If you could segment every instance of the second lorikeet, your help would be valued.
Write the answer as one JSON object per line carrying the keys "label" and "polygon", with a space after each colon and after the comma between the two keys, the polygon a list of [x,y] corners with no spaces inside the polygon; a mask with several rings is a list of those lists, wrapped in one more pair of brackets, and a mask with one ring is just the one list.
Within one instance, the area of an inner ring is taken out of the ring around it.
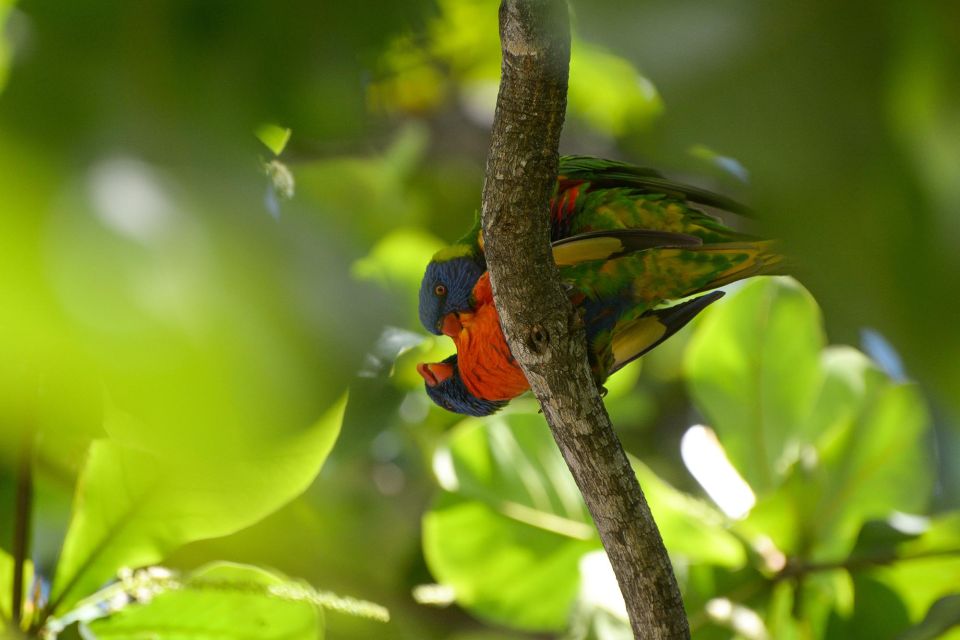
{"label": "second lorikeet", "polygon": [[[580,156],[565,156],[560,159],[558,179],[550,203],[551,240],[555,241],[586,233],[631,228],[680,233],[698,238],[706,244],[752,240],[750,236],[732,230],[701,209],[710,208],[746,215],[749,209],[728,198],[699,188],[670,181],[655,171],[619,162]],[[473,287],[486,269],[479,217],[473,227],[461,240],[434,255],[425,272],[419,294],[419,313],[422,324],[429,332],[441,335],[444,317],[451,313],[470,311],[475,305],[472,295]]]}
{"label": "second lorikeet", "polygon": [[[627,364],[650,351],[685,326],[701,311],[724,295],[723,291],[715,291],[671,307],[649,311],[636,320],[630,331],[634,338],[627,350],[622,350],[623,358],[615,367],[606,373],[606,378]],[[456,353],[439,363],[419,363],[416,368],[424,380],[428,396],[439,406],[456,413],[478,417],[490,415],[506,406],[510,399],[489,399],[477,396],[468,389],[460,372]],[[510,371],[510,378],[516,374]],[[521,394],[525,387],[515,395]]]}
{"label": "second lorikeet", "polygon": [[[654,347],[681,328],[701,310],[720,297],[719,292],[663,308],[657,308],[668,301],[682,299],[754,275],[776,273],[782,260],[773,250],[770,242],[754,241],[695,246],[666,246],[568,264],[561,264],[560,272],[574,306],[582,310],[587,339],[589,359],[596,383],[600,386],[610,374]],[[493,302],[488,273],[484,274],[474,288],[475,312],[458,314],[444,324],[445,333],[452,335],[457,347],[457,357],[440,363],[417,365],[432,399],[445,408],[471,415],[487,415],[530,387],[507,347]],[[610,239],[616,239],[618,232],[610,232]],[[573,238],[566,244],[577,245],[577,239]],[[589,242],[596,243],[600,238],[595,236]]]}

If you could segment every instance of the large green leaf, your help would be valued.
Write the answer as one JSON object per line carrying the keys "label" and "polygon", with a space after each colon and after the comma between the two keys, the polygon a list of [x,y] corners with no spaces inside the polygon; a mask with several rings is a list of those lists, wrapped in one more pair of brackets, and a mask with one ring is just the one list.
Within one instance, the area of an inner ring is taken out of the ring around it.
{"label": "large green leaf", "polygon": [[[438,451],[434,465],[443,491],[424,520],[424,552],[436,579],[454,588],[459,603],[485,618],[523,629],[559,629],[567,623],[580,581],[581,558],[601,546],[579,492],[541,416],[515,413],[485,421],[465,421],[453,432],[448,447]],[[686,564],[697,563],[739,568],[747,561],[743,545],[725,529],[723,516],[708,505],[669,486],[644,465],[635,461],[633,465],[672,557]]]}
{"label": "large green leaf", "polygon": [[257,447],[225,447],[221,455],[198,458],[186,452],[178,458],[164,457],[108,440],[95,441],[79,481],[73,515],[51,593],[54,614],[60,613],[113,577],[120,568],[147,565],[161,561],[170,552],[190,541],[226,535],[256,522],[302,492],[315,477],[339,433],[345,402],[340,400],[323,418],[299,435]]}
{"label": "large green leaf", "polygon": [[932,487],[932,471],[924,437],[929,424],[925,407],[917,388],[910,384],[895,384],[876,370],[868,370],[864,377],[864,392],[862,408],[850,427],[819,445],[820,459],[812,474],[815,481],[810,485],[817,498],[808,502],[810,510],[807,514],[808,536],[814,556],[824,559],[834,559],[849,552],[861,527],[868,519],[889,517],[895,511],[914,513],[925,510]]}
{"label": "large green leaf", "polygon": [[805,560],[834,561],[845,557],[853,549],[858,533],[868,520],[889,518],[894,512],[919,512],[926,506],[931,490],[930,461],[923,436],[929,424],[926,411],[915,385],[896,384],[875,368],[865,356],[849,348],[833,348],[824,351],[822,382],[806,428],[806,434],[818,436],[812,445],[804,445],[802,458],[791,467],[786,481],[773,492],[763,496],[749,516],[738,528],[753,537],[762,536],[772,541],[779,550],[789,555],[803,554]]}
{"label": "large green leaf", "polygon": [[87,626],[97,638],[117,640],[141,640],[146,637],[161,640],[242,640],[255,638],[266,640],[318,640],[324,636],[321,611],[309,602],[279,597],[273,589],[287,585],[288,580],[257,567],[223,563],[217,563],[197,570],[175,587],[161,592],[145,603],[128,605],[110,616],[93,621]]}
{"label": "large green leaf", "polygon": [[824,341],[818,307],[813,299],[799,284],[788,278],[757,278],[707,314],[691,340],[686,357],[687,379],[693,396],[720,437],[733,464],[756,491],[762,492],[778,485],[797,447],[791,445],[802,432],[819,379],[818,359]]}
{"label": "large green leaf", "polygon": [[807,292],[789,278],[763,278],[749,283],[703,320],[690,343],[686,360],[691,392],[719,434],[729,458],[758,494],[758,503],[746,521],[737,526],[752,539],[772,541],[777,549],[789,555],[803,552],[808,559],[835,560],[849,554],[860,527],[869,519],[888,517],[893,511],[917,512],[925,508],[932,482],[923,436],[929,423],[922,399],[914,386],[894,383],[860,352],[848,347],[824,348],[818,308]]}
{"label": "large green leaf", "polygon": [[634,459],[633,466],[671,558],[682,557],[685,564],[695,563],[715,565],[737,570],[747,562],[746,551],[738,538],[728,531],[725,518],[720,512],[706,503],[676,489],[661,479],[650,469]]}
{"label": "large green leaf", "polygon": [[466,420],[452,434],[448,447],[437,452],[434,466],[444,490],[424,518],[423,548],[430,570],[439,581],[453,587],[458,602],[483,618],[527,630],[558,630],[564,627],[579,584],[578,563],[584,554],[601,546],[576,486],[565,466],[541,417],[534,415],[511,414],[482,423]]}

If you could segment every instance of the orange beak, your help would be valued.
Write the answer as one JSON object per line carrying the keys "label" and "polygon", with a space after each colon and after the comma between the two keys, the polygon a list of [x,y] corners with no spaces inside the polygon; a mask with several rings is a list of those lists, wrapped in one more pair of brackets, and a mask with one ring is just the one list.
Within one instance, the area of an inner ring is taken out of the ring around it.
{"label": "orange beak", "polygon": [[417,370],[428,386],[432,387],[436,386],[453,375],[453,369],[452,365],[444,363],[418,363]]}

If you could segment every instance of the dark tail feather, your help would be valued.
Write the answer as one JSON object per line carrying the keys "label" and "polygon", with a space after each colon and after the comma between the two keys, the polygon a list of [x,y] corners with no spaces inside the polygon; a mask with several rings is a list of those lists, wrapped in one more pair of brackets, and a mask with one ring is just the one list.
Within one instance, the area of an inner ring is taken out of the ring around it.
{"label": "dark tail feather", "polygon": [[[634,360],[642,356],[672,336],[685,326],[705,308],[725,295],[723,291],[715,291],[700,297],[665,308],[648,311],[619,332],[619,340],[626,344],[619,357],[614,346],[614,365],[608,373],[608,376]],[[640,337],[635,348],[630,348],[630,334],[636,330],[637,335],[651,336],[650,325],[656,325],[660,336],[651,341]]]}

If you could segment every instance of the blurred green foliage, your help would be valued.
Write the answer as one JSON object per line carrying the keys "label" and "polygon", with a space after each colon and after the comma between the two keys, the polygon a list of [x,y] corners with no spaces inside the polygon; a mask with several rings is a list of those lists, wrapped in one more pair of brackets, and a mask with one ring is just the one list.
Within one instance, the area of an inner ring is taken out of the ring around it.
{"label": "blurred green foliage", "polygon": [[[450,341],[422,334],[415,309],[422,267],[437,248],[463,234],[477,209],[499,67],[496,0],[341,3],[162,0],[156,3],[0,1],[0,628],[10,621],[18,463],[31,436],[34,498],[26,572],[27,620],[81,621],[102,637],[129,637],[177,614],[184,634],[229,636],[240,625],[263,623],[261,637],[442,639],[628,637],[610,568],[532,398],[520,398],[501,417],[466,422],[429,404],[413,365],[449,355]],[[561,151],[627,158],[744,199],[759,212],[753,231],[782,240],[800,279],[751,282],[709,310],[700,322],[613,378],[606,401],[671,551],[696,638],[955,638],[960,567],[960,341],[954,333],[960,232],[960,9],[952,2],[748,2],[575,0],[569,112]],[[301,582],[386,605],[390,623],[313,590]],[[826,338],[853,345],[868,327],[890,343],[885,348],[829,346]],[[733,467],[747,483],[744,487],[701,472]],[[159,563],[175,570],[164,579],[126,570]],[[303,598],[278,597],[269,587],[299,588]],[[341,421],[336,404],[349,387],[351,394]],[[890,362],[899,356],[911,383]]]}
{"label": "blurred green foliage", "polygon": [[93,620],[88,627],[96,637],[125,638],[142,638],[145,631],[165,635],[199,638],[247,637],[253,632],[263,639],[301,638],[318,639],[323,637],[321,613],[309,602],[273,597],[271,589],[288,586],[284,579],[269,572],[251,567],[220,563],[196,569],[183,581],[163,576],[156,578],[135,576],[127,579],[147,605],[122,607],[116,614]]}

